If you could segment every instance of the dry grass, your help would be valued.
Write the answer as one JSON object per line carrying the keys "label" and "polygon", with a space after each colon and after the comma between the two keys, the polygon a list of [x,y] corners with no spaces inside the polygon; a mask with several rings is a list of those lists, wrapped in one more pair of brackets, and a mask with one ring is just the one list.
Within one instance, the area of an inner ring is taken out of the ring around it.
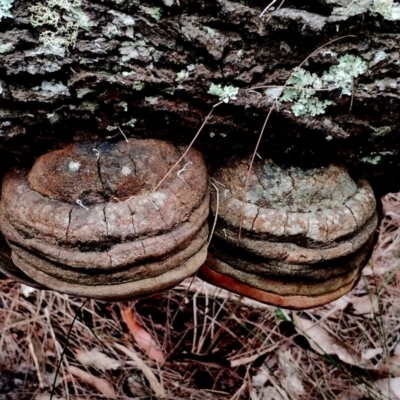
{"label": "dry grass", "polygon": [[[0,400],[49,399],[55,381],[53,399],[154,399],[165,394],[166,399],[260,399],[395,399],[400,398],[397,379],[400,374],[400,318],[400,275],[398,268],[400,249],[400,195],[388,195],[384,201],[386,216],[382,224],[380,239],[370,263],[357,287],[345,297],[327,306],[295,314],[232,295],[196,279],[191,286],[189,281],[166,293],[133,303],[117,304],[73,298],[58,293],[34,291],[24,294],[22,286],[9,280],[0,281]],[[162,365],[151,359],[151,351],[135,339],[124,321],[121,310],[132,309],[136,320],[153,337],[155,346],[165,354],[166,362]],[[315,322],[313,329],[301,334],[293,322],[293,317]],[[82,359],[82,354],[89,357],[89,361]]]}

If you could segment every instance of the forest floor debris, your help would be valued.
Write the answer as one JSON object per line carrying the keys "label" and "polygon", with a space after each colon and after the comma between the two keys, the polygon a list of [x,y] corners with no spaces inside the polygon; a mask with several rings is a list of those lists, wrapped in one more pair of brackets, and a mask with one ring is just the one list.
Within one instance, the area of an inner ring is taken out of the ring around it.
{"label": "forest floor debris", "polygon": [[196,279],[188,279],[173,290],[136,302],[112,303],[75,298],[53,292],[30,289],[9,280],[0,281],[0,400],[23,400],[144,399],[164,398],[169,399],[230,400],[343,399],[400,399],[400,269],[400,194],[388,194],[384,200],[385,217],[382,221],[380,239],[359,283],[353,291],[329,305],[301,312],[287,311],[234,295]]}

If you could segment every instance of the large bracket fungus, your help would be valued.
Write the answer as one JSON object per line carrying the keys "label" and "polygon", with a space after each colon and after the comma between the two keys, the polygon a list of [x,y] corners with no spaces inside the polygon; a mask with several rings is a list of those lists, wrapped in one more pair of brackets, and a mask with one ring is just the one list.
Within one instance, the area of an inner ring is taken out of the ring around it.
{"label": "large bracket fungus", "polygon": [[[244,206],[244,189],[248,171],[248,161],[232,159],[213,174],[219,188],[220,200],[217,226],[206,264],[200,270],[200,275],[207,281],[240,294],[277,306],[296,309],[312,308],[329,302],[348,292],[357,280],[372,251],[378,219],[374,194],[369,184],[361,179],[356,184],[343,167],[332,165],[320,168],[301,169],[296,167],[282,168],[266,161],[257,160],[251,172]],[[215,215],[217,205],[217,195],[214,191],[211,198],[212,211]]]}
{"label": "large bracket fungus", "polygon": [[[0,227],[12,251],[12,261],[22,272],[22,280],[26,281],[24,274],[37,283],[49,288],[73,295],[112,300],[117,300],[148,295],[173,286],[196,271],[205,260],[208,231],[209,193],[207,170],[201,154],[195,150],[190,150],[180,163],[173,170],[158,189],[154,190],[182,155],[184,150],[158,140],[140,140],[130,139],[130,142],[73,144],[61,150],[54,151],[38,158],[30,172],[13,170],[4,175],[0,208]],[[8,272],[12,275],[17,274],[15,269]]]}

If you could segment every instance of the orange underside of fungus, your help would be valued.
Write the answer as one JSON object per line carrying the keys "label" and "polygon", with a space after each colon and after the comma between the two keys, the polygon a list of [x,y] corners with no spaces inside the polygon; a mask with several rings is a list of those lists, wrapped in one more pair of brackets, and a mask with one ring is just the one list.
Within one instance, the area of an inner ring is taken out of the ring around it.
{"label": "orange underside of fungus", "polygon": [[[213,173],[213,177],[219,189],[219,200],[218,223],[205,265],[200,270],[200,277],[218,286],[272,305],[295,309],[312,308],[332,301],[349,291],[358,279],[372,252],[378,221],[375,198],[372,189],[365,180],[354,181],[343,167],[334,165],[318,168],[281,168],[267,161],[257,160],[251,173],[246,196],[244,190],[248,169],[248,160],[231,159]],[[217,194],[213,190],[210,205],[214,214],[217,209]]]}

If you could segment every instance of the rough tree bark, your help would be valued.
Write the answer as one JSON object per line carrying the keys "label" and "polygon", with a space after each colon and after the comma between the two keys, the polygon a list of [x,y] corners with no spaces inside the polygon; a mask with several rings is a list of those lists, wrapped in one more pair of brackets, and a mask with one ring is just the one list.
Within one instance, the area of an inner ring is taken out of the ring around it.
{"label": "rough tree bark", "polygon": [[[2,173],[13,165],[31,164],[37,156],[76,140],[98,139],[118,135],[120,129],[129,137],[164,138],[181,144],[189,143],[218,98],[208,93],[211,84],[231,85],[240,89],[236,99],[217,106],[196,143],[209,160],[236,153],[252,153],[266,116],[274,101],[263,90],[247,91],[254,86],[284,85],[295,67],[319,47],[324,47],[309,58],[304,68],[319,75],[338,63],[341,56],[351,54],[365,60],[368,71],[354,79],[353,96],[340,96],[340,89],[321,92],[317,95],[334,102],[320,115],[295,116],[288,102],[279,102],[268,123],[259,153],[279,164],[334,161],[344,164],[355,174],[367,176],[378,194],[400,190],[399,155],[400,97],[398,93],[400,64],[399,57],[400,24],[396,20],[396,4],[382,11],[373,0],[286,0],[280,9],[260,15],[270,0],[156,0],[152,1],[122,0],[46,0],[42,2],[15,0],[11,12],[13,17],[0,20],[0,152]],[[350,4],[349,8],[343,7],[341,17],[336,6]]]}

